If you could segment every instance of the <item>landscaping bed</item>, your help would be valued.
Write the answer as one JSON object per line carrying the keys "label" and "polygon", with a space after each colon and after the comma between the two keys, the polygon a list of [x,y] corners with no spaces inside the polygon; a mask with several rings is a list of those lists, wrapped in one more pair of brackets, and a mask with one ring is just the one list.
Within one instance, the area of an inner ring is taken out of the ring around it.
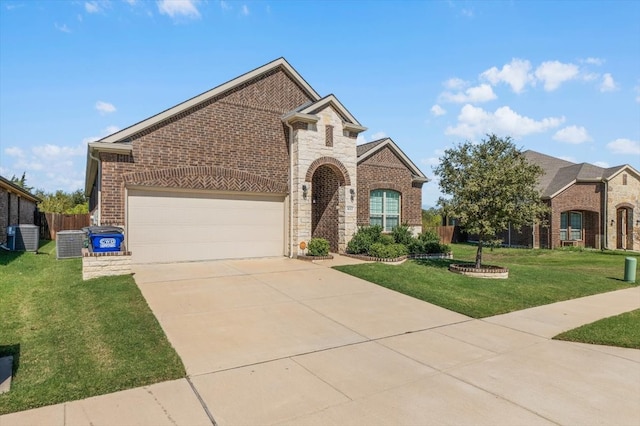
{"label": "landscaping bed", "polygon": [[82,281],[82,259],[55,260],[55,244],[52,240],[41,247],[38,254],[33,253],[0,251],[0,357],[10,355],[14,358],[13,377],[10,392],[0,395],[0,414],[24,410],[184,377],[185,370],[179,357],[170,344],[135,283],[131,275],[99,278],[87,281]]}

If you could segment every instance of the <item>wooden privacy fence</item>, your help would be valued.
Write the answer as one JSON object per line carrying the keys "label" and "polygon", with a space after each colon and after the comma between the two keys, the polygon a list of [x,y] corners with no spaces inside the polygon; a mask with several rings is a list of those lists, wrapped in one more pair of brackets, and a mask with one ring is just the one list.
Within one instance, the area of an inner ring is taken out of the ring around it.
{"label": "wooden privacy fence", "polygon": [[90,214],[70,214],[48,213],[39,212],[40,218],[39,216],[40,235],[42,239],[48,239],[55,240],[57,232],[65,230],[79,230],[90,225]]}
{"label": "wooden privacy fence", "polygon": [[449,244],[453,241],[455,226],[438,226],[436,227],[427,227],[422,231],[432,231],[438,234],[440,238],[440,242],[444,244]]}

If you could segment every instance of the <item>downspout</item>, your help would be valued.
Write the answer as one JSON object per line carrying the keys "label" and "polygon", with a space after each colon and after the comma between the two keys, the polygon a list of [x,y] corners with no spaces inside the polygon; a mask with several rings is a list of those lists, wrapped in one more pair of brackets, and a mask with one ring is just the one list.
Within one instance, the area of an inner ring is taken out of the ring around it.
{"label": "downspout", "polygon": [[290,160],[289,183],[289,211],[290,215],[289,220],[289,241],[288,246],[289,254],[289,258],[293,258],[293,166],[293,127],[287,120],[283,120],[283,121],[289,130],[289,150]]}
{"label": "downspout", "polygon": [[98,213],[98,218],[97,225],[101,225],[101,162],[99,158],[94,156],[92,152],[91,148],[89,148],[89,157],[97,162],[97,166],[96,181],[97,181],[96,190],[98,191],[97,196],[97,203],[96,210]]}
{"label": "downspout", "polygon": [[603,235],[601,243],[601,250],[608,248],[608,189],[608,181],[604,179],[604,198],[603,219],[604,219],[601,223],[602,228],[603,232]]}

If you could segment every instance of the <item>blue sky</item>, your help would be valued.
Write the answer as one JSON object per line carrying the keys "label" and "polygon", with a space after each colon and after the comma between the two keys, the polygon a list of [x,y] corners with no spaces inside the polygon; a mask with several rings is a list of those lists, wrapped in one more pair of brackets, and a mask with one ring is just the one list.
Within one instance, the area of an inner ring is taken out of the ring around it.
{"label": "blue sky", "polygon": [[[333,93],[368,130],[361,138],[361,143],[389,135],[430,178],[443,150],[466,140],[478,141],[488,133],[514,137],[515,145],[577,162],[588,162],[606,167],[628,163],[640,170],[640,1],[583,2],[560,1],[500,2],[452,1],[383,2],[347,1],[153,1],[127,0],[95,1],[40,1],[0,0],[0,174],[6,177],[26,173],[28,185],[48,191],[83,189],[87,142],[126,127],[277,58],[283,55],[321,96]],[[436,180],[424,185],[423,205],[434,206],[439,194]]]}

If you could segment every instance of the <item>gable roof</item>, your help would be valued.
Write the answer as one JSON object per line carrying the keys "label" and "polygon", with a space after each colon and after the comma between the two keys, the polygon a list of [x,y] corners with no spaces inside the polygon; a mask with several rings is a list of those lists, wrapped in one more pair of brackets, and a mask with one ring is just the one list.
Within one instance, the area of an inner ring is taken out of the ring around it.
{"label": "gable roof", "polygon": [[629,165],[622,165],[609,168],[604,168],[588,163],[574,163],[534,151],[528,150],[523,153],[526,159],[530,162],[538,165],[544,170],[544,175],[540,177],[538,184],[538,189],[541,193],[543,198],[552,198],[573,184],[579,182],[606,182],[625,169],[627,169],[638,176],[640,176],[636,170]]}
{"label": "gable roof", "polygon": [[414,182],[428,182],[429,180],[422,172],[404,153],[395,143],[392,139],[387,137],[374,141],[356,146],[357,159],[357,163],[360,163],[386,147],[392,150],[396,155],[411,172],[412,173]]}
{"label": "gable roof", "polygon": [[212,98],[234,89],[243,84],[275,69],[280,68],[301,87],[310,98],[318,101],[321,97],[288,62],[282,57],[281,57],[218,86],[208,91],[194,97],[144,120],[97,141],[109,143],[120,142],[133,135],[164,120],[179,114],[187,110]]}
{"label": "gable roof", "polygon": [[42,201],[42,200],[20,186],[16,184],[10,180],[0,176],[0,187],[8,191],[6,192],[15,193],[19,195],[19,196],[34,202],[35,203]]}

